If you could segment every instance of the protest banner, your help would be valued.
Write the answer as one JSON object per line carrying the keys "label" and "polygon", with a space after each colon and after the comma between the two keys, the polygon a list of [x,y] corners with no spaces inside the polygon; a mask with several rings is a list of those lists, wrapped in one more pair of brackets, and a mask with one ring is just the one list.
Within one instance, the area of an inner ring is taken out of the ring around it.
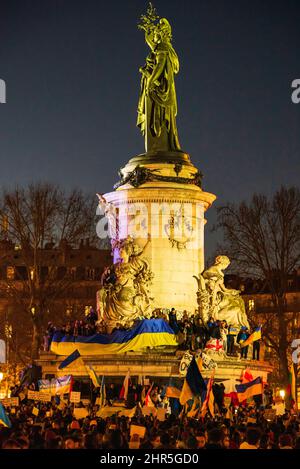
{"label": "protest banner", "polygon": [[42,402],[51,402],[51,394],[43,391],[40,391],[36,394],[38,394],[38,399],[36,399]]}
{"label": "protest banner", "polygon": [[73,413],[74,417],[77,419],[82,419],[88,416],[88,410],[85,408],[74,408]]}
{"label": "protest banner", "polygon": [[2,403],[4,407],[11,407],[18,406],[19,404],[19,398],[17,397],[13,397],[11,398],[7,398],[1,399],[1,403]]}
{"label": "protest banner", "polygon": [[51,394],[45,391],[33,391],[29,390],[28,393],[27,398],[31,400],[39,401],[44,402],[51,402]]}
{"label": "protest banner", "polygon": [[38,400],[39,392],[37,391],[28,390],[27,398],[31,400]]}
{"label": "protest banner", "polygon": [[187,373],[188,368],[192,360],[193,356],[193,355],[188,352],[185,352],[182,357],[179,368],[179,372],[180,376],[185,377]]}
{"label": "protest banner", "polygon": [[124,416],[129,418],[133,418],[135,415],[136,409],[137,407],[135,406],[134,408],[130,409],[126,409],[122,410],[118,413],[118,417]]}
{"label": "protest banner", "polygon": [[77,392],[73,391],[70,394],[70,402],[75,403],[79,403],[81,399],[81,392]]}
{"label": "protest banner", "polygon": [[130,428],[130,436],[134,435],[138,435],[141,439],[144,438],[146,430],[146,428],[142,426],[135,425],[131,425]]}

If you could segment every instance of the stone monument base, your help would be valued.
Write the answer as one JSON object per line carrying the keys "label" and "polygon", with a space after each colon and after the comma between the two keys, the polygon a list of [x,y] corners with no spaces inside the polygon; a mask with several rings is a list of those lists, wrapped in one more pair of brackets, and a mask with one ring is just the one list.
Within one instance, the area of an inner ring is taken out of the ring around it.
{"label": "stone monument base", "polygon": [[[109,377],[120,377],[122,380],[129,370],[132,378],[142,376],[146,378],[179,378],[181,377],[179,370],[181,359],[185,352],[181,351],[173,352],[160,350],[156,347],[155,351],[145,351],[145,353],[129,352],[123,355],[111,355],[85,356],[84,361],[93,367],[98,376],[104,376],[108,378],[105,382],[109,382]],[[243,371],[248,367],[255,378],[260,375],[266,383],[268,374],[272,372],[273,368],[268,362],[247,360],[215,354],[210,356],[217,364],[215,371],[215,381],[219,382],[229,379],[240,379]],[[81,378],[88,377],[85,368],[71,365],[66,369],[58,370],[58,365],[67,357],[63,356],[57,356],[50,352],[42,352],[38,364],[42,367],[43,379],[47,375],[62,376],[67,374],[71,374],[75,377]],[[211,376],[212,371],[204,368],[201,373],[205,379]]]}
{"label": "stone monument base", "polygon": [[194,277],[204,270],[204,226],[206,222],[204,216],[205,212],[212,204],[217,197],[213,194],[202,191],[201,182],[202,175],[195,166],[191,163],[189,155],[183,152],[152,152],[132,158],[120,172],[121,180],[115,187],[115,191],[104,195],[105,200],[114,207],[117,215],[118,239],[125,239],[130,235],[140,247],[144,246],[149,236],[151,241],[146,248],[142,258],[148,261],[150,268],[154,275],[151,285],[149,297],[153,298],[153,310],[157,308],[168,309],[172,307],[181,312],[185,310],[190,314],[194,314],[197,307],[197,285]]}

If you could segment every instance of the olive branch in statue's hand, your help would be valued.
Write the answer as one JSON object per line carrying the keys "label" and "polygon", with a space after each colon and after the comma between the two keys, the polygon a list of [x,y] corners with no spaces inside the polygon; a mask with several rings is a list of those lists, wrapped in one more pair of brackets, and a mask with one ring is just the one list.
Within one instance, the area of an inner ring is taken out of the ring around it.
{"label": "olive branch in statue's hand", "polygon": [[155,8],[151,2],[150,2],[147,10],[147,14],[141,15],[140,19],[140,23],[138,23],[138,29],[143,30],[147,32],[155,27],[155,22],[161,18],[157,15],[157,13],[156,8]]}

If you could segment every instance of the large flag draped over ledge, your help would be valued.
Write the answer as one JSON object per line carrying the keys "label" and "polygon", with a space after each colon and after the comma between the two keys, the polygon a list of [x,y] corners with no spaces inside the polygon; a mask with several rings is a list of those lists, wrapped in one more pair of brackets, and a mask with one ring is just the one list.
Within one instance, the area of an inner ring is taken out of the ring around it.
{"label": "large flag draped over ledge", "polygon": [[88,337],[82,336],[77,337],[70,335],[66,336],[59,332],[54,333],[51,345],[51,351],[58,355],[69,355],[77,349],[82,356],[88,355],[117,354],[132,351],[137,351],[147,347],[170,346],[177,346],[178,344],[174,332],[171,328],[163,319],[147,320],[145,319],[138,323],[133,329],[126,331],[116,331],[109,335],[96,334]]}

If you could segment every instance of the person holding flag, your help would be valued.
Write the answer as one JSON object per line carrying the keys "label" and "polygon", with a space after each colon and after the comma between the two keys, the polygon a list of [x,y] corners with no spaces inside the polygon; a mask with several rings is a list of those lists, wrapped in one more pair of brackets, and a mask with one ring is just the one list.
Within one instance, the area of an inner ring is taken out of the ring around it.
{"label": "person holding flag", "polygon": [[259,327],[255,328],[252,334],[249,339],[252,337],[253,343],[253,360],[258,360],[259,362],[260,349],[261,331],[262,327],[260,325]]}
{"label": "person holding flag", "polygon": [[241,357],[239,358],[243,359],[243,358],[247,359],[249,345],[248,340],[250,336],[248,329],[246,326],[242,326],[240,331],[237,337],[237,343],[240,344],[241,350]]}
{"label": "person holding flag", "polygon": [[194,356],[188,368],[186,376],[181,392],[179,400],[181,405],[185,405],[188,401],[197,397],[201,395],[204,390],[206,390],[206,385],[201,373],[200,370],[202,367],[202,360],[201,358],[196,361]]}
{"label": "person holding flag", "polygon": [[[251,335],[248,334],[248,336],[245,340],[243,336],[246,336],[246,330],[244,335],[242,334],[240,338],[240,345],[242,349],[241,354],[241,358],[243,355],[243,350],[243,349],[248,351],[249,344],[253,344],[253,360],[259,360],[260,345],[261,333],[262,326],[255,327]],[[246,357],[247,359],[247,352],[244,352],[245,356],[246,355],[245,359]]]}
{"label": "person holding flag", "polygon": [[120,399],[124,399],[126,401],[127,399],[129,386],[130,384],[130,371],[129,369],[124,379],[123,383],[119,396]]}

